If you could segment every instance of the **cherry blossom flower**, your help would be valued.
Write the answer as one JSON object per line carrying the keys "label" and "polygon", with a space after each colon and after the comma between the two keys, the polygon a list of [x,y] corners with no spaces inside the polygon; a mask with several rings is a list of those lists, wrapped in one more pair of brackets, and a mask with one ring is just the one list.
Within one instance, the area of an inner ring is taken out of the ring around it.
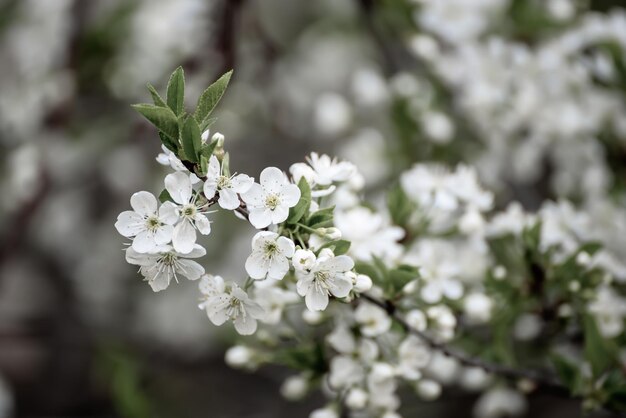
{"label": "cherry blossom flower", "polygon": [[173,204],[164,204],[158,208],[157,199],[150,193],[143,190],[132,195],[130,201],[133,211],[124,211],[119,215],[115,226],[119,233],[124,236],[129,238],[134,237],[132,247],[135,251],[143,253],[155,251],[159,246],[167,244],[171,241],[174,228],[172,225],[177,221],[178,217],[174,210]]}
{"label": "cherry blossom flower", "polygon": [[140,271],[155,293],[167,288],[173,278],[177,283],[179,276],[185,277],[190,280],[198,280],[204,273],[204,269],[201,265],[194,261],[188,259],[203,257],[206,253],[205,249],[199,245],[195,245],[190,252],[183,254],[176,251],[169,245],[158,247],[158,252],[152,253],[139,253],[130,246],[126,251],[126,261],[131,264],[140,266]]}
{"label": "cherry blossom flower", "polygon": [[223,174],[223,167],[214,155],[209,160],[207,178],[204,184],[203,189],[206,198],[211,199],[215,196],[216,192],[219,193],[218,204],[223,208],[229,210],[234,210],[240,206],[238,194],[242,194],[248,191],[254,183],[254,179],[244,174],[236,174],[229,177]]}
{"label": "cherry blossom flower", "polygon": [[293,256],[295,249],[295,245],[290,239],[280,236],[276,233],[268,231],[260,231],[252,238],[252,253],[247,259],[245,265],[246,270],[250,277],[257,280],[268,278],[277,280],[281,280],[289,270],[289,259]]}
{"label": "cherry blossom flower", "polygon": [[208,235],[211,231],[211,226],[209,221],[202,211],[205,207],[197,205],[196,200],[198,195],[194,193],[189,175],[182,172],[176,172],[166,176],[164,181],[166,189],[176,204],[176,211],[180,217],[180,221],[175,227],[173,233],[172,243],[175,250],[181,253],[187,253],[192,250],[196,241],[196,228],[202,235]]}
{"label": "cherry blossom flower", "polygon": [[254,228],[261,229],[273,224],[283,223],[289,217],[289,209],[297,204],[300,198],[301,193],[298,187],[294,184],[290,183],[282,171],[274,167],[268,167],[261,172],[260,179],[260,183],[254,183],[248,191],[241,196],[250,211],[249,219]]}
{"label": "cherry blossom flower", "polygon": [[[251,335],[257,330],[257,319],[263,318],[264,314],[263,308],[257,303],[249,298],[246,292],[234,283],[226,284],[220,276],[210,276],[209,281],[201,291],[204,295],[205,301],[202,305],[205,309],[209,318],[213,324],[220,326],[228,320],[232,321],[237,332],[242,335]],[[210,290],[205,294],[203,291]]]}
{"label": "cherry blossom flower", "polygon": [[341,298],[347,296],[352,288],[352,281],[346,273],[354,267],[354,262],[350,257],[343,255],[335,257],[333,253],[324,249],[309,271],[295,271],[298,277],[297,290],[300,295],[305,297],[305,302],[308,309],[314,311],[324,310],[327,306],[329,301],[329,295]]}

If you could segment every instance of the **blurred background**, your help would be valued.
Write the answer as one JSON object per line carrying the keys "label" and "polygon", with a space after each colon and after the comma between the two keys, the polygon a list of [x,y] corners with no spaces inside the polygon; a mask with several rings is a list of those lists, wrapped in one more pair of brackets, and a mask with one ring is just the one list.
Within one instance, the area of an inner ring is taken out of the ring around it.
{"label": "blurred background", "polygon": [[[213,327],[196,305],[197,286],[186,282],[154,295],[123,257],[123,239],[112,227],[119,212],[127,209],[129,196],[138,189],[159,193],[166,169],[154,161],[161,148],[155,130],[130,108],[131,103],[151,101],[145,85],[148,81],[163,91],[170,73],[180,64],[185,68],[190,107],[206,86],[228,69],[235,69],[232,84],[217,111],[218,121],[211,129],[225,134],[233,170],[256,176],[270,164],[285,169],[312,151],[327,152],[355,162],[368,182],[368,193],[376,199],[396,175],[417,161],[475,164],[485,184],[497,192],[499,207],[514,199],[535,210],[545,199],[569,198],[592,206],[623,189],[626,179],[626,113],[624,109],[626,22],[621,0],[186,0],[0,0],[0,323],[0,417],[304,417],[323,400],[315,393],[299,404],[282,399],[278,390],[287,371],[266,367],[251,375],[224,365],[224,350],[236,339],[230,329]],[[252,231],[227,216],[221,216],[207,244],[206,270],[228,277],[241,277]],[[451,391],[434,403],[420,403],[407,396],[402,411],[405,417],[468,417],[476,397]],[[543,395],[531,397],[528,417],[579,416],[578,404]]]}

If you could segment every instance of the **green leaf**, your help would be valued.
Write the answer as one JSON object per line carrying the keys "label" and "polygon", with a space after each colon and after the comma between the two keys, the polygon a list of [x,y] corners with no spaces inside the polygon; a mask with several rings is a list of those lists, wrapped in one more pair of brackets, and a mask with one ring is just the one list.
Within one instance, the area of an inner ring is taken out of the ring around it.
{"label": "green leaf", "polygon": [[162,132],[160,131],[159,130],[158,134],[163,144],[167,148],[175,154],[178,155],[179,144],[178,142],[173,140]]}
{"label": "green leaf", "polygon": [[399,292],[410,282],[418,278],[419,278],[419,272],[417,268],[410,266],[406,265],[402,265],[397,268],[393,269],[389,271],[389,280],[391,283],[392,288],[395,293]]}
{"label": "green leaf", "polygon": [[147,87],[152,97],[153,101],[156,106],[163,107],[167,107],[167,105],[153,86],[149,83],[147,83]]}
{"label": "green leaf", "polygon": [[397,185],[387,194],[387,204],[393,223],[401,226],[406,225],[410,216],[415,209],[414,205],[399,185]]}
{"label": "green leaf", "polygon": [[334,212],[335,206],[321,209],[311,214],[307,221],[307,225],[311,228],[315,229],[325,227],[331,227],[333,223]]}
{"label": "green leaf", "polygon": [[584,332],[584,355],[591,365],[592,370],[595,377],[599,377],[602,373],[615,364],[617,349],[613,341],[605,339],[599,332],[594,318],[590,315],[586,315],[583,320]]}
{"label": "green leaf", "polygon": [[185,121],[181,132],[183,149],[186,159],[194,163],[199,161],[199,155],[200,155],[202,146],[201,135],[197,122],[193,117],[188,117]]}
{"label": "green leaf", "polygon": [[214,151],[217,145],[217,140],[214,140],[208,144],[204,144],[201,148],[201,156],[207,159],[207,162],[213,154]]}
{"label": "green leaf", "polygon": [[342,255],[348,252],[349,248],[350,248],[351,242],[346,240],[334,240],[336,241],[331,241],[324,244],[318,249],[320,250],[325,248],[329,248],[334,252],[335,256]]}
{"label": "green leaf", "polygon": [[179,132],[178,131],[178,122],[175,114],[169,108],[156,106],[151,104],[136,104],[131,106],[145,117],[149,121],[162,132],[174,141],[178,141]]}
{"label": "green leaf", "polygon": [[210,117],[206,118],[200,123],[199,124],[201,132],[203,132],[205,131],[217,121],[217,118],[215,117]]}
{"label": "green leaf", "polygon": [[311,191],[310,186],[303,176],[298,183],[298,188],[300,189],[301,195],[300,199],[296,206],[295,206],[290,209],[289,216],[287,220],[288,223],[293,224],[299,222],[302,217],[309,211],[311,200]]}
{"label": "green leaf", "polygon": [[167,104],[172,110],[176,115],[180,115],[184,109],[184,95],[185,85],[184,72],[182,67],[178,67],[172,74],[169,80],[167,88]]}
{"label": "green leaf", "polygon": [[222,97],[228,85],[232,74],[232,70],[223,75],[203,92],[198,101],[197,107],[194,116],[196,120],[201,126],[205,126],[206,120],[212,112]]}
{"label": "green leaf", "polygon": [[201,173],[204,177],[208,171],[208,159],[203,155],[201,155],[200,158],[200,167]]}
{"label": "green leaf", "polygon": [[158,198],[161,203],[163,203],[167,201],[172,201],[173,203],[173,200],[171,196],[167,190],[165,189],[163,189],[159,195],[159,197]]}
{"label": "green leaf", "polygon": [[355,269],[357,273],[366,275],[370,277],[375,284],[382,287],[384,281],[384,277],[378,269],[374,265],[360,261],[355,262]]}
{"label": "green leaf", "polygon": [[561,382],[571,390],[574,395],[580,388],[582,382],[581,379],[582,375],[579,366],[574,362],[561,355],[555,354],[551,356],[552,363]]}

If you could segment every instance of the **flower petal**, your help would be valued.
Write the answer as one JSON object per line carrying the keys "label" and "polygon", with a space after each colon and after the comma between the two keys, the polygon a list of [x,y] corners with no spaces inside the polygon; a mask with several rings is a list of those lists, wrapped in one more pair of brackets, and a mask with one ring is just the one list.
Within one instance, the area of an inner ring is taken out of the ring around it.
{"label": "flower petal", "polygon": [[154,240],[157,245],[162,245],[167,244],[171,241],[174,227],[171,225],[163,225],[157,229],[154,235]]}
{"label": "flower petal", "polygon": [[155,241],[155,236],[153,232],[149,231],[143,231],[136,236],[132,244],[132,248],[136,251],[140,253],[146,253],[154,251],[156,249],[157,245]]}
{"label": "flower petal", "polygon": [[158,292],[166,289],[169,285],[171,280],[171,276],[167,270],[163,270],[165,271],[160,271],[148,282],[154,292]]}
{"label": "flower petal", "polygon": [[305,297],[305,302],[308,309],[312,311],[323,311],[328,305],[329,300],[328,295],[325,291],[318,291],[316,286],[311,286]]}
{"label": "flower petal", "polygon": [[282,205],[281,206],[277,206],[272,212],[271,210],[271,220],[273,224],[278,224],[283,222],[287,219],[289,215],[289,211],[287,207]]}
{"label": "flower petal", "polygon": [[260,183],[264,190],[268,193],[280,193],[283,184],[287,182],[286,177],[283,172],[279,169],[275,167],[267,167],[261,172],[260,179]]}
{"label": "flower petal", "polygon": [[217,190],[217,181],[213,179],[209,178],[205,181],[205,182],[203,186],[203,191],[207,199],[211,199],[214,197]]}
{"label": "flower petal", "polygon": [[285,276],[289,270],[289,263],[286,257],[280,256],[273,259],[269,266],[268,277],[275,280],[282,280]]}
{"label": "flower petal", "polygon": [[195,225],[200,233],[203,235],[208,235],[211,231],[211,227],[210,222],[206,216],[200,213],[197,213],[194,218]]}
{"label": "flower petal", "polygon": [[153,214],[157,211],[157,201],[153,194],[145,191],[141,191],[135,193],[131,196],[130,203],[134,211],[143,216],[149,216]]}
{"label": "flower petal", "polygon": [[287,205],[285,206],[291,207],[295,206],[298,202],[301,196],[301,192],[299,188],[294,184],[284,184],[281,189],[281,194],[282,198],[281,200],[282,204]]}
{"label": "flower petal", "polygon": [[218,158],[214,155],[212,155],[209,160],[207,175],[207,178],[211,179],[215,179],[215,180],[219,178],[221,174],[220,164]]}
{"label": "flower petal", "polygon": [[264,195],[263,188],[257,183],[253,183],[248,191],[242,194],[242,200],[250,207],[263,207],[264,203]]}
{"label": "flower petal", "polygon": [[159,220],[164,223],[168,225],[174,225],[178,221],[179,217],[177,210],[177,206],[171,201],[165,201],[159,209]]}
{"label": "flower petal", "polygon": [[347,296],[350,292],[353,286],[351,280],[345,277],[334,277],[334,279],[328,282],[329,287],[329,291],[336,297],[342,298]]}
{"label": "flower petal", "polygon": [[257,327],[257,320],[248,315],[245,316],[240,316],[236,318],[233,322],[235,328],[237,332],[241,335],[251,335],[256,331]]}
{"label": "flower petal", "polygon": [[255,251],[246,259],[245,266],[246,271],[251,278],[256,279],[263,279],[267,276],[269,266],[266,260],[261,252]]}
{"label": "flower petal", "polygon": [[255,228],[259,229],[264,228],[268,226],[272,223],[272,212],[268,209],[253,209],[250,211],[249,220],[250,222]]}
{"label": "flower petal", "polygon": [[179,259],[176,269],[177,274],[179,274],[185,277],[190,280],[197,280],[205,273],[205,269],[198,263],[192,260],[184,259]]}
{"label": "flower petal", "polygon": [[293,241],[288,238],[280,236],[277,240],[277,244],[282,253],[285,257],[291,258],[293,255],[295,251],[295,245]]}
{"label": "flower petal", "polygon": [[220,192],[220,196],[218,202],[221,207],[227,210],[233,210],[239,207],[240,203],[239,198],[237,194],[234,190],[230,189],[222,189]]}
{"label": "flower petal", "polygon": [[133,211],[124,211],[118,215],[117,222],[115,223],[115,227],[120,234],[126,237],[131,237],[136,235],[145,230],[145,220],[142,216],[137,213]]}
{"label": "flower petal", "polygon": [[245,174],[240,174],[233,177],[231,181],[231,188],[237,193],[245,193],[251,188],[254,183],[254,178],[251,177]]}
{"label": "flower petal", "polygon": [[174,229],[172,243],[173,241],[173,246],[176,251],[183,254],[187,254],[193,250],[196,239],[196,232],[194,228],[191,223],[187,220],[182,220]]}
{"label": "flower petal", "polygon": [[177,173],[168,174],[165,178],[164,183],[167,191],[175,202],[182,205],[189,203],[192,193],[192,185],[189,176],[183,172],[175,172]]}

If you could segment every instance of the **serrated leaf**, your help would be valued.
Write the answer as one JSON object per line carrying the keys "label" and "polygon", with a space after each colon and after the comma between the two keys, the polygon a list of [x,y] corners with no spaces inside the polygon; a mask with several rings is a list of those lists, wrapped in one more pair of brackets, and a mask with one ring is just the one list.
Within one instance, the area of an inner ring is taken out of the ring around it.
{"label": "serrated leaf", "polygon": [[159,130],[158,134],[160,138],[163,145],[175,154],[178,155],[179,146],[178,142],[173,140],[162,132],[160,131]]}
{"label": "serrated leaf", "polygon": [[188,117],[184,122],[181,134],[184,154],[187,160],[195,163],[199,161],[199,157],[202,147],[201,134],[197,123],[193,117]]}
{"label": "serrated leaf", "polygon": [[201,122],[199,122],[199,124],[201,132],[203,132],[205,131],[213,125],[217,120],[217,118],[215,117],[207,117]]}
{"label": "serrated leaf", "polygon": [[302,177],[298,183],[298,187],[301,193],[300,199],[296,206],[290,208],[289,216],[287,220],[288,223],[293,224],[299,222],[302,218],[309,210],[310,205],[311,201],[311,191],[309,183]]}
{"label": "serrated leaf", "polygon": [[161,97],[155,88],[149,83],[147,83],[147,87],[152,97],[154,104],[155,105],[161,107],[167,107],[167,105],[163,99]]}
{"label": "serrated leaf", "polygon": [[207,118],[211,114],[222,97],[228,85],[232,74],[232,70],[223,75],[203,92],[198,101],[197,107],[194,116],[197,122],[204,126]]}
{"label": "serrated leaf", "polygon": [[169,80],[167,88],[167,104],[177,116],[183,113],[184,107],[184,92],[185,88],[184,71],[182,67],[178,67],[172,74]]}
{"label": "serrated leaf", "polygon": [[172,201],[173,203],[173,200],[171,196],[167,190],[165,189],[163,189],[159,195],[159,197],[158,198],[161,203],[163,203],[167,201]]}
{"label": "serrated leaf", "polygon": [[333,223],[334,212],[335,206],[321,209],[311,214],[307,221],[307,225],[311,228],[315,229],[324,227],[331,227]]}
{"label": "serrated leaf", "polygon": [[178,123],[176,115],[172,111],[171,109],[150,104],[136,104],[131,106],[141,114],[157,128],[171,139],[177,142],[179,133],[178,130]]}

